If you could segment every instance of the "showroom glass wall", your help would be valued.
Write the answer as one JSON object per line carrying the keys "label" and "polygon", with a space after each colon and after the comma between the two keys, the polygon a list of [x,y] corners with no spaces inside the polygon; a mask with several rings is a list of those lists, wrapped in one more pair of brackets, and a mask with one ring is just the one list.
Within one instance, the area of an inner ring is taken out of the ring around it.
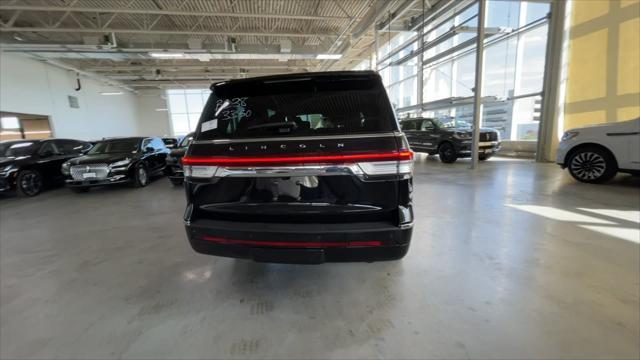
{"label": "showroom glass wall", "polygon": [[[376,35],[380,46],[377,52],[377,67],[382,77],[392,102],[396,107],[400,118],[422,116],[461,120],[472,123],[473,111],[473,90],[475,78],[475,52],[478,3],[473,1],[456,1],[450,9],[432,18],[428,18],[429,12],[425,10],[426,22],[404,26],[406,31],[378,31]],[[505,140],[537,140],[541,108],[546,52],[549,4],[544,2],[488,1],[487,7],[483,96],[483,126],[498,129]],[[395,30],[400,28],[402,19],[398,19],[398,23],[389,27]]]}
{"label": "showroom glass wall", "polygon": [[168,108],[170,115],[172,130],[174,135],[185,135],[190,132],[195,131],[203,108],[211,92],[209,89],[168,89],[166,93]]}

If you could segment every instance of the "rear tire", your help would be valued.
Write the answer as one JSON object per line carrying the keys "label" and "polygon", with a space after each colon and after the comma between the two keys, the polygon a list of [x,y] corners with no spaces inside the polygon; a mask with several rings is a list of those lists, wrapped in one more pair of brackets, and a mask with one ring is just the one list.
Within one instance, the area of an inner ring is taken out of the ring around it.
{"label": "rear tire", "polygon": [[75,193],[84,193],[88,192],[90,188],[88,187],[82,186],[84,187],[70,187],[70,190]]}
{"label": "rear tire", "polygon": [[43,188],[43,180],[41,175],[38,171],[34,170],[22,170],[18,175],[16,181],[16,189],[19,196],[30,197],[35,196],[41,192]]}
{"label": "rear tire", "polygon": [[149,174],[144,164],[139,164],[135,166],[134,173],[133,186],[136,187],[144,187],[148,185],[149,179]]}
{"label": "rear tire", "polygon": [[567,166],[572,177],[579,181],[587,183],[602,183],[614,177],[618,171],[616,159],[607,151],[601,148],[592,146],[588,146],[579,149],[571,154],[567,162]]}
{"label": "rear tire", "polygon": [[483,154],[479,154],[479,160],[481,161],[485,161],[489,159],[492,155]]}
{"label": "rear tire", "polygon": [[438,151],[438,152],[441,162],[446,163],[454,163],[457,159],[457,154],[455,148],[452,144],[448,142],[444,142],[439,146]]}

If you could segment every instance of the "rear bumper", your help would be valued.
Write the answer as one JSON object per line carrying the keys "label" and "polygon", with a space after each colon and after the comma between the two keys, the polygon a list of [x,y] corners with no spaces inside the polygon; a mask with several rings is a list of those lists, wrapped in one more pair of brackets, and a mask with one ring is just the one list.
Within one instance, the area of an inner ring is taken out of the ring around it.
{"label": "rear bumper", "polygon": [[209,220],[196,220],[185,224],[190,244],[195,251],[204,254],[227,257],[251,259],[262,262],[316,264],[326,262],[364,261],[368,262],[400,259],[408,252],[412,230],[411,224],[402,228],[383,222],[332,224],[291,224],[255,223]]}

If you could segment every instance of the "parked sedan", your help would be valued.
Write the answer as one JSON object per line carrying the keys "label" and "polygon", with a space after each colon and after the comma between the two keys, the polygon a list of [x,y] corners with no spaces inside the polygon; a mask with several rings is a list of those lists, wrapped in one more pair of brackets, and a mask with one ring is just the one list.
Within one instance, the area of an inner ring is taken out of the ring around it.
{"label": "parked sedan", "polygon": [[181,186],[184,181],[184,176],[182,163],[181,161],[187,149],[193,138],[194,133],[190,133],[183,138],[176,148],[172,149],[170,153],[167,157],[167,164],[165,169],[165,173],[168,177],[171,182],[174,186]]}
{"label": "parked sedan", "polygon": [[0,142],[0,192],[15,190],[22,196],[34,196],[38,194],[48,185],[62,182],[63,176],[60,170],[61,164],[70,159],[79,156],[91,148],[91,144],[83,141],[66,139],[45,139],[43,140],[20,140]]}
{"label": "parked sedan", "polygon": [[620,172],[636,174],[640,174],[640,118],[635,120],[613,123],[596,125],[587,127],[572,129],[565,132],[559,145],[556,162],[563,168],[568,168],[571,175],[578,181],[589,183],[601,183],[610,179]]}
{"label": "parked sedan", "polygon": [[[441,161],[445,163],[453,163],[459,158],[470,157],[472,146],[472,130],[470,124],[463,121],[452,119],[441,120],[429,118],[406,119],[401,122],[402,129],[408,139],[411,149],[417,152],[425,152],[430,155],[434,155],[438,154]],[[498,131],[490,128],[480,128],[479,151],[479,160],[486,160],[498,152],[500,148],[500,137]]]}
{"label": "parked sedan", "polygon": [[166,157],[169,151],[160,138],[154,137],[128,137],[100,141],[85,155],[66,162],[62,165],[62,171],[67,177],[66,183],[69,188],[76,192],[86,192],[90,187],[125,183],[129,183],[137,187],[145,187],[152,176],[163,174],[166,163]]}

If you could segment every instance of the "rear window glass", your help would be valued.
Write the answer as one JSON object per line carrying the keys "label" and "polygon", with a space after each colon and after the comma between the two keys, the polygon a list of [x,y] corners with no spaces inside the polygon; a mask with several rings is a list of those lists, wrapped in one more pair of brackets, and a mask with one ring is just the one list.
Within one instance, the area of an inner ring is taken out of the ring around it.
{"label": "rear window glass", "polygon": [[397,125],[385,91],[379,79],[368,76],[360,77],[296,78],[281,80],[263,80],[250,82],[232,83],[215,86],[200,119],[199,134],[195,137],[200,140],[234,138],[303,136],[385,132],[396,130]]}

